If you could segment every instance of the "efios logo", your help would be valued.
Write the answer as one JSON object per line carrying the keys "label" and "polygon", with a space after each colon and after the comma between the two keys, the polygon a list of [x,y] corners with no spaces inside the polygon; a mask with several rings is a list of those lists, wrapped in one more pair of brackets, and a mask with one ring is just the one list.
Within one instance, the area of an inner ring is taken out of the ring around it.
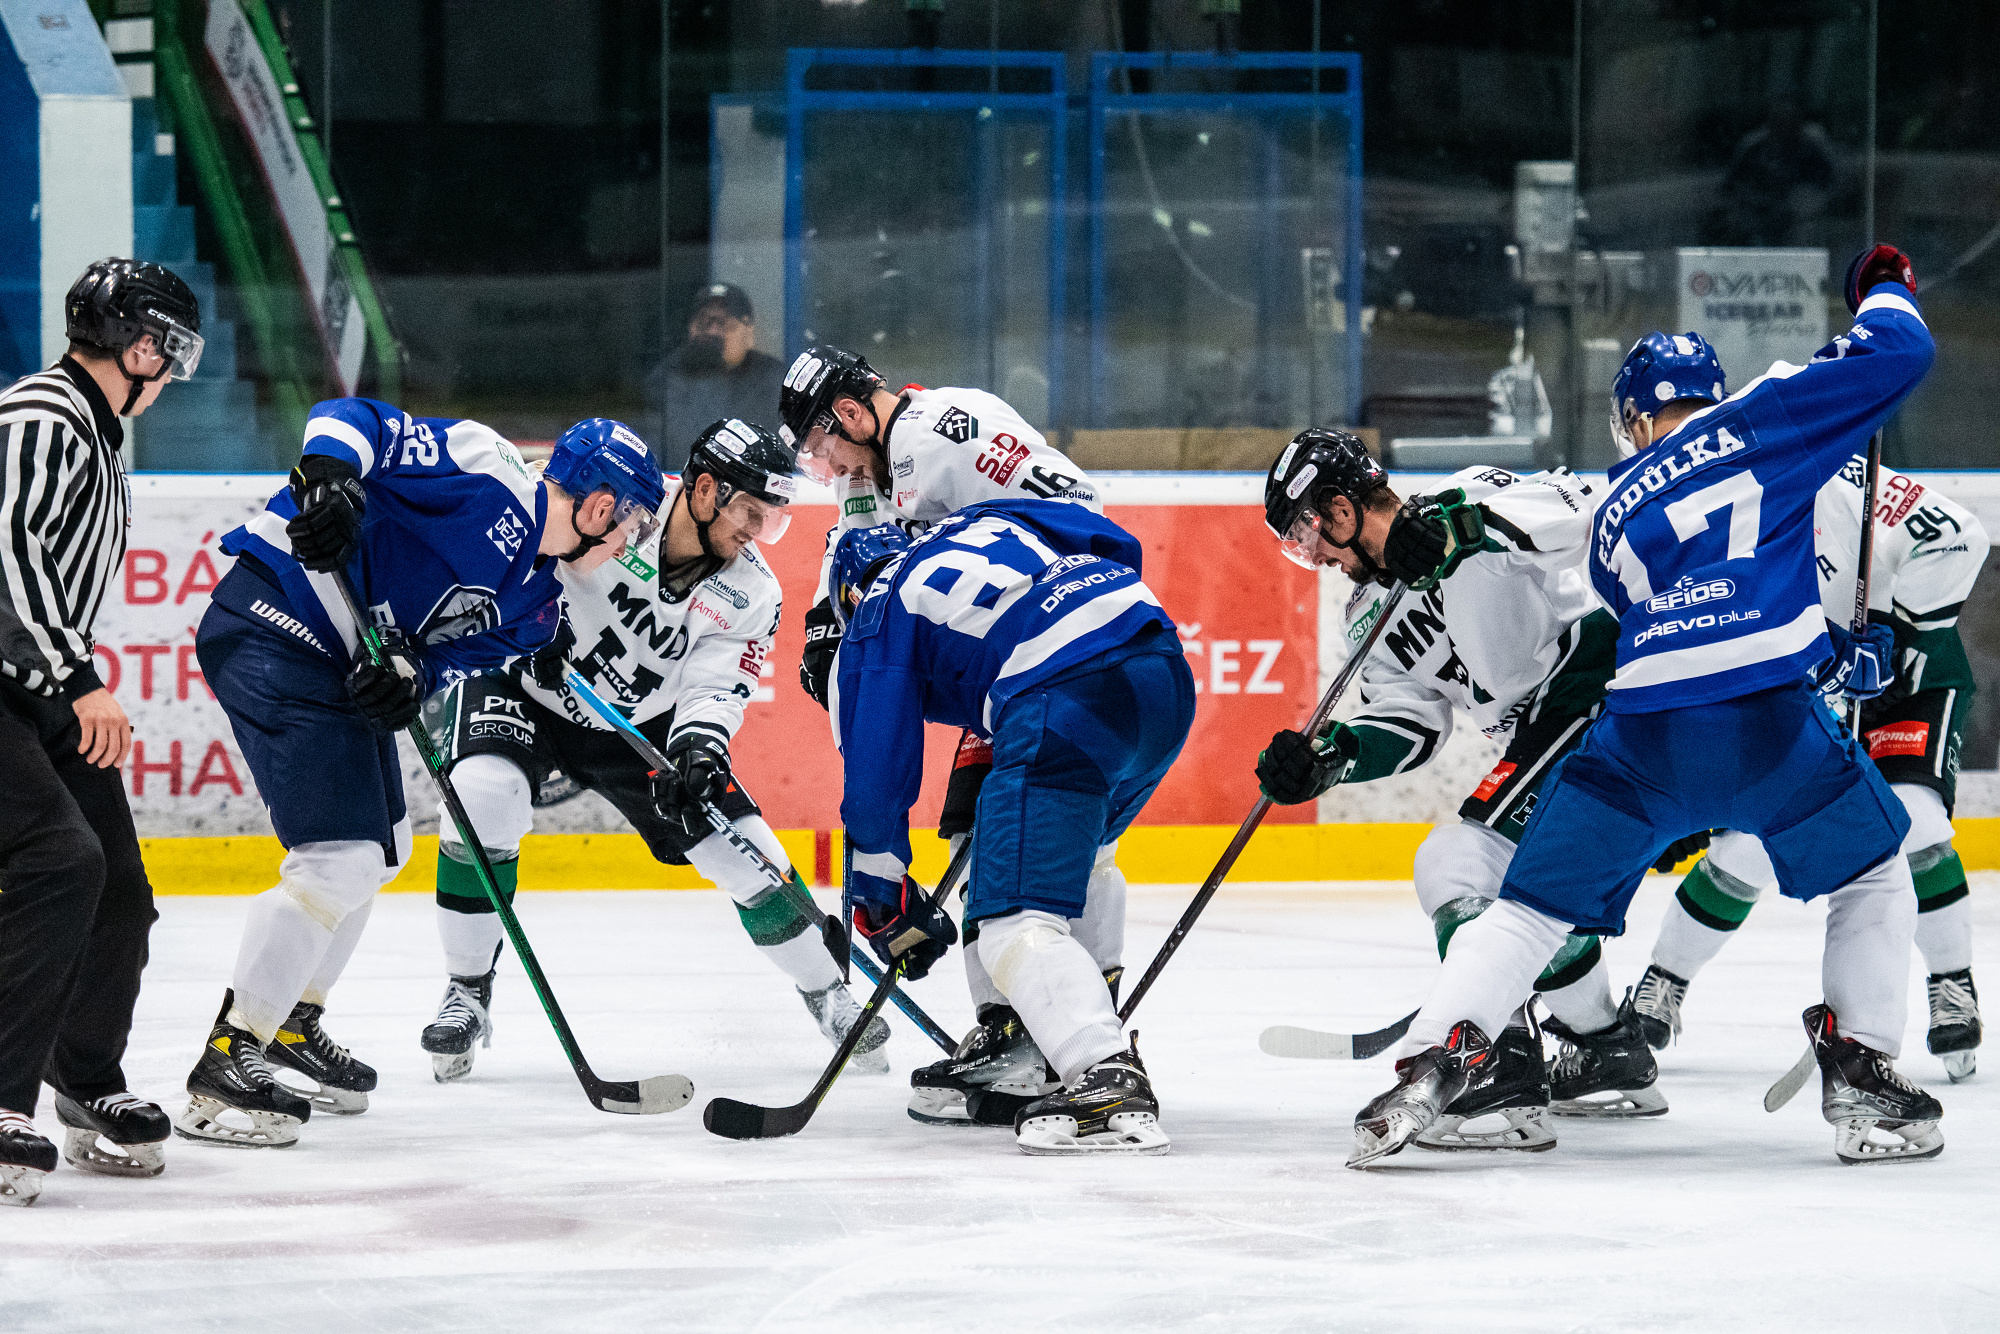
{"label": "efios logo", "polygon": [[1704,271],[1698,271],[1689,277],[1689,288],[1692,294],[1698,297],[1705,297],[1713,292],[1716,287],[1715,279]]}

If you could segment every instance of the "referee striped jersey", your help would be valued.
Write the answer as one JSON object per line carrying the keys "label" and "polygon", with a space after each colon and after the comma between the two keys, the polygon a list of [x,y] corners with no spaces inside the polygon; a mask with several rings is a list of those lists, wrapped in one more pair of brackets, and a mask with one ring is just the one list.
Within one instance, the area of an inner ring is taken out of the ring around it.
{"label": "referee striped jersey", "polygon": [[103,686],[93,662],[92,626],[106,593],[124,558],[131,497],[120,454],[124,430],[97,384],[79,364],[66,355],[55,368],[22,378],[0,394],[0,673],[36,695],[78,698]]}

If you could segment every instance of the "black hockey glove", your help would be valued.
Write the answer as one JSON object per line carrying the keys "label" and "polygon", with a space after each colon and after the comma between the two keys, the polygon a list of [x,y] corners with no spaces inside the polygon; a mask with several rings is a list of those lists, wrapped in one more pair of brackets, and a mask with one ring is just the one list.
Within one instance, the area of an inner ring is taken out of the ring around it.
{"label": "black hockey glove", "polygon": [[424,675],[421,662],[414,651],[400,640],[384,635],[383,654],[386,665],[379,666],[364,654],[351,669],[346,680],[346,687],[354,702],[374,730],[388,735],[404,730],[418,717],[425,696]]}
{"label": "black hockey glove", "polygon": [[886,967],[900,955],[905,960],[904,977],[922,979],[958,939],[957,928],[945,912],[930,905],[924,888],[905,874],[899,889],[890,889],[895,899],[886,903],[853,898],[853,890],[858,884],[875,878],[856,875],[850,878],[849,907],[855,932],[866,941]]}
{"label": "black hockey glove", "polygon": [[804,615],[805,642],[799,673],[802,688],[823,709],[828,707],[827,686],[832,667],[844,633],[833,613],[830,599],[823,599]]}
{"label": "black hockey glove", "polygon": [[1453,489],[1434,496],[1411,496],[1393,519],[1384,544],[1382,564],[1397,579],[1420,591],[1430,589],[1453,573],[1465,559],[1482,548],[1485,540],[1484,512],[1476,505],[1466,502],[1463,489]]}
{"label": "black hockey glove", "polygon": [[652,794],[655,811],[664,819],[679,826],[690,839],[697,842],[716,831],[702,808],[702,803],[717,804],[729,789],[731,778],[727,745],[719,736],[703,727],[690,727],[673,735],[664,751],[669,769],[652,777]]}
{"label": "black hockey glove", "polygon": [[1668,846],[1653,865],[1653,871],[1661,873],[1669,873],[1683,860],[1710,847],[1712,830],[1701,830],[1677,840]]}
{"label": "black hockey glove", "polygon": [[561,687],[568,664],[568,652],[577,645],[574,631],[566,616],[560,619],[556,634],[550,642],[526,658],[525,665],[528,675],[542,689],[554,691]]}
{"label": "black hockey glove", "polygon": [[1304,734],[1293,730],[1277,731],[1266,750],[1260,753],[1255,770],[1262,792],[1278,805],[1292,805],[1312,800],[1344,780],[1354,767],[1360,751],[1358,734],[1338,721],[1317,743],[1310,742]]}
{"label": "black hockey glove", "polygon": [[358,545],[366,501],[359,475],[347,462],[330,455],[305,455],[290,476],[290,493],[300,513],[286,525],[294,556],[309,572],[330,573],[344,568]]}

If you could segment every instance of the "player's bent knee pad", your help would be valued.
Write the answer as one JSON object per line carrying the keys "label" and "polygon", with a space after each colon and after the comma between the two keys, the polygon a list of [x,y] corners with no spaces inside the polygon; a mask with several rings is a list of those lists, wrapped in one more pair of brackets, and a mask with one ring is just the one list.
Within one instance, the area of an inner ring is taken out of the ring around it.
{"label": "player's bent knee pad", "polygon": [[[767,873],[731,843],[723,832],[711,832],[686,854],[690,863],[703,875],[725,891],[740,908],[752,906],[774,891]],[[735,831],[755,846],[785,873],[792,871],[789,859],[774,833],[760,816],[750,816],[733,822]]]}
{"label": "player's bent knee pad", "polygon": [[282,862],[278,891],[298,905],[306,914],[328,930],[334,930],[347,915],[368,902],[379,889],[385,861],[381,844],[370,841],[344,840],[302,844],[290,850]]}
{"label": "player's bent knee pad", "polygon": [[1755,903],[1763,891],[1776,886],[1777,876],[1768,854],[1759,840],[1753,835],[1733,830],[1722,830],[1714,832],[1704,862],[1712,880],[1722,892],[1741,901]]}
{"label": "player's bent knee pad", "polygon": [[1069,922],[1065,919],[1035,910],[1025,910],[1008,916],[982,921],[978,947],[981,959],[992,981],[1003,995],[1012,995],[1023,968],[1036,953],[1056,945],[1070,936]]}
{"label": "player's bent knee pad", "polygon": [[[526,775],[511,761],[497,754],[475,754],[459,760],[452,768],[448,777],[483,845],[490,849],[502,849],[517,853],[520,841],[533,827],[532,793]],[[440,797],[440,839],[447,843],[459,845],[458,832]]]}
{"label": "player's bent knee pad", "polygon": [[[1934,789],[1923,785],[1899,783],[1892,785],[1892,790],[1901,801],[1911,821],[1911,827],[1902,844],[1904,854],[1912,858],[1912,869],[1917,872],[1927,868],[1914,865],[1919,852],[1927,852],[1940,844],[1945,845],[1947,854],[1954,831],[1940,794]],[[1942,859],[1940,855],[1932,859],[1930,866]]]}
{"label": "player's bent knee pad", "polygon": [[1460,822],[1435,826],[1420,845],[1414,857],[1413,876],[1421,907],[1435,921],[1441,908],[1455,900],[1472,896],[1491,901],[1498,893],[1514,851],[1512,843],[1483,825]]}

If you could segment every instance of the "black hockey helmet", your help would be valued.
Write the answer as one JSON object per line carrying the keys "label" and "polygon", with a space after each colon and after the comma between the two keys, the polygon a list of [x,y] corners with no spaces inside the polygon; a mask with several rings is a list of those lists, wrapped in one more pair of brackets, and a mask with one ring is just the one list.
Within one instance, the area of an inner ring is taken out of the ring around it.
{"label": "black hockey helmet", "polygon": [[[727,510],[736,524],[749,530],[753,538],[763,542],[777,542],[789,525],[788,507],[797,496],[796,449],[762,426],[732,418],[714,422],[693,444],[682,477],[684,487],[690,487],[701,474],[715,477],[718,487],[716,502],[717,517]],[[706,549],[708,524],[713,520],[697,521]]]}
{"label": "black hockey helmet", "polygon": [[1266,523],[1290,559],[1308,568],[1318,567],[1308,551],[1312,537],[1352,550],[1359,534],[1343,543],[1324,535],[1319,520],[1327,502],[1334,496],[1346,497],[1358,512],[1366,508],[1368,496],[1388,485],[1388,474],[1355,434],[1317,426],[1301,432],[1289,443],[1268,472],[1264,496]]}
{"label": "black hockey helmet", "polygon": [[[146,385],[166,375],[178,380],[190,379],[198,368],[203,348],[199,302],[185,281],[160,264],[113,257],[91,263],[68,291],[65,302],[66,332],[70,342],[96,348],[116,357],[131,387],[119,415],[129,412]],[[165,364],[154,376],[138,377],[123,368],[122,353],[143,336],[152,335]]]}
{"label": "black hockey helmet", "polygon": [[818,463],[804,447],[815,425],[838,430],[831,406],[838,397],[850,397],[866,404],[875,389],[887,387],[887,382],[860,356],[830,345],[815,344],[797,356],[785,376],[780,391],[780,438],[799,453],[798,466],[819,481],[831,482],[832,472]]}

